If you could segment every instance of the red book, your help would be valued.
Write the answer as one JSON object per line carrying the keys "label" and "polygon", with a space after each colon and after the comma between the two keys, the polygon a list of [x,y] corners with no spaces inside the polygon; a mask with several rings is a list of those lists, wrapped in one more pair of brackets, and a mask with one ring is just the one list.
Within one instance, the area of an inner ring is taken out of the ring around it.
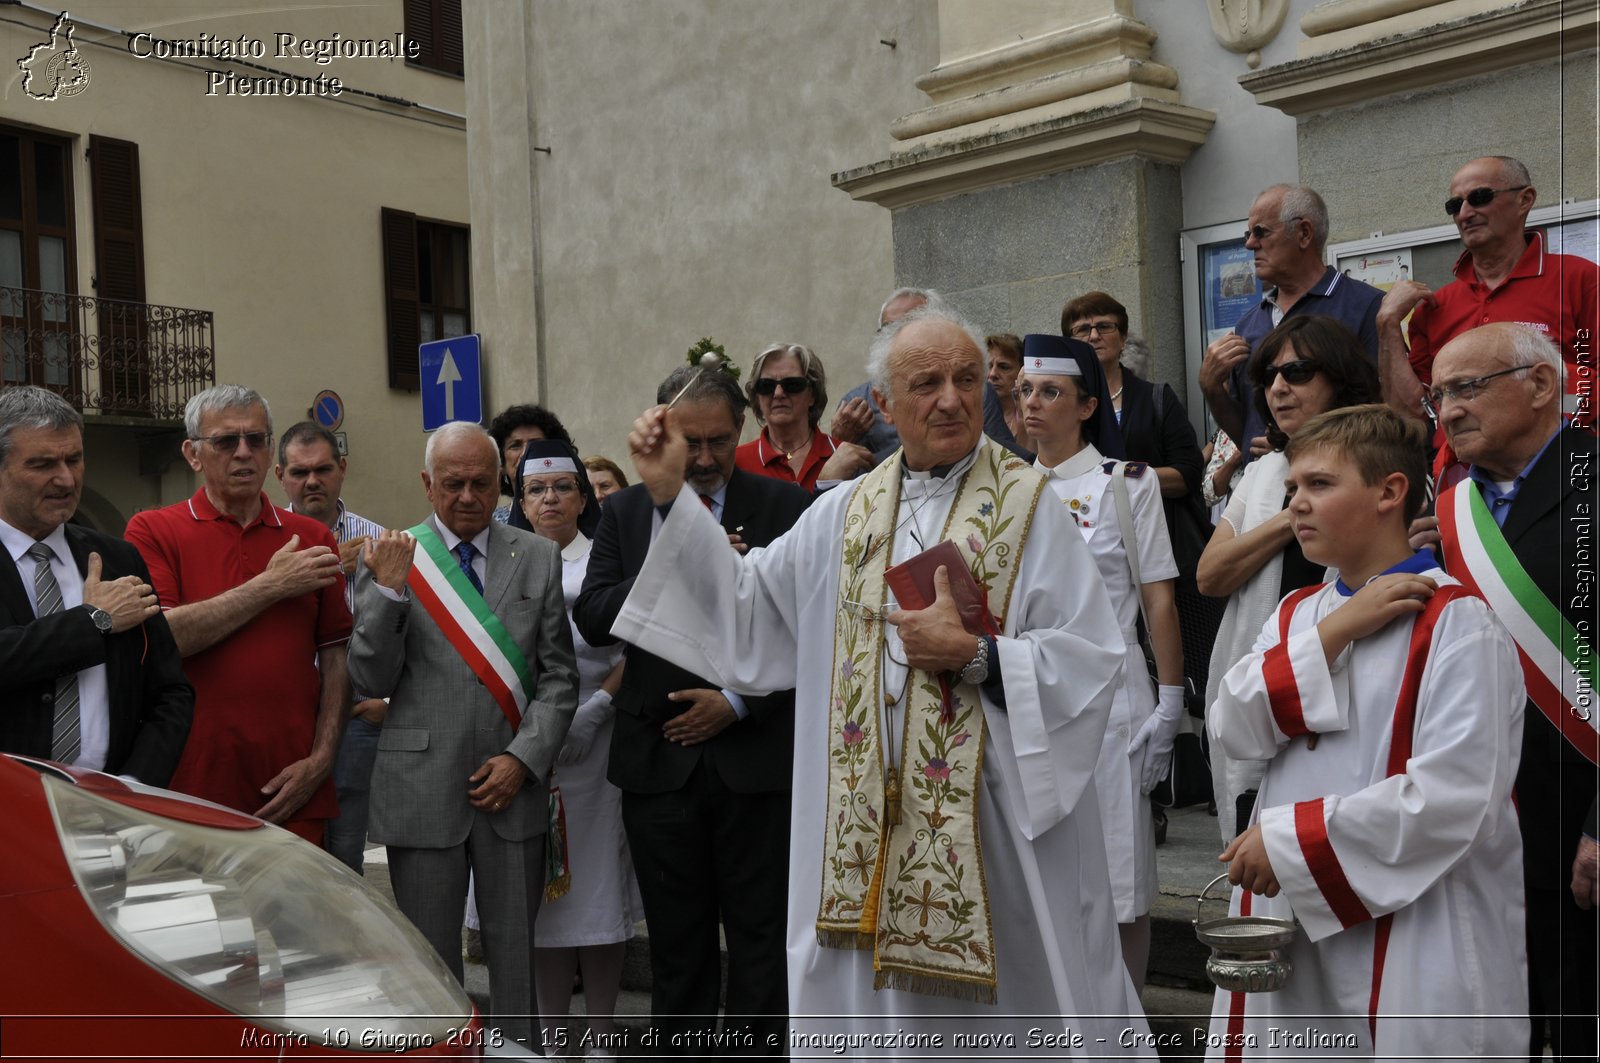
{"label": "red book", "polygon": [[935,601],[935,572],[941,566],[945,567],[957,610],[967,631],[975,635],[987,633],[996,634],[992,620],[988,620],[987,593],[976,581],[958,549],[952,541],[946,540],[885,571],[885,578],[901,609],[911,611],[927,608]]}

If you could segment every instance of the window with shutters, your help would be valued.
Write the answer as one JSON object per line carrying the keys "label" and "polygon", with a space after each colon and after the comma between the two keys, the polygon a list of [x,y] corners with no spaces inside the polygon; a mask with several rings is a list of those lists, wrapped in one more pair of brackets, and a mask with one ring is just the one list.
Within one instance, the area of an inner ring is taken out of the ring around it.
{"label": "window with shutters", "polygon": [[418,345],[434,340],[467,334],[471,331],[469,258],[471,233],[467,226],[420,218],[407,212],[384,208],[382,212],[382,237],[386,299],[388,376],[390,388],[419,390]]}
{"label": "window with shutters", "polygon": [[457,76],[463,75],[462,13],[461,0],[405,0],[405,35],[419,45],[419,56],[407,64]]}
{"label": "window with shutters", "polygon": [[34,384],[70,392],[74,377],[69,296],[76,291],[72,206],[73,200],[70,138],[0,125],[0,381],[4,384]]}

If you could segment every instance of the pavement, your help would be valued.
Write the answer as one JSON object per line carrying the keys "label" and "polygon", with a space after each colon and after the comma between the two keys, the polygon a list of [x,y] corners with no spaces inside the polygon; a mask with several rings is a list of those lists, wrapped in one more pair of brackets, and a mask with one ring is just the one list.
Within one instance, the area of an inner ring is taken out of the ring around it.
{"label": "pavement", "polygon": [[[1202,1040],[1209,1018],[1213,990],[1203,974],[1207,951],[1195,938],[1192,924],[1201,890],[1224,869],[1215,859],[1222,846],[1216,818],[1207,814],[1204,806],[1169,810],[1168,840],[1157,850],[1160,894],[1152,910],[1152,942],[1148,981],[1142,997],[1152,1032],[1160,1038],[1159,1052],[1164,1060],[1203,1059]],[[649,979],[649,938],[642,921],[629,945],[617,1011],[617,1022],[627,1041],[617,1054],[625,1059],[648,1025],[650,1010]],[[365,856],[367,881],[392,900],[386,856],[382,846],[369,846]],[[465,967],[466,990],[483,1013],[488,1011],[488,973],[483,964],[468,963]],[[566,1037],[569,1046],[583,1045],[586,1031],[584,994],[574,994]],[[1209,916],[1219,914],[1226,899],[1224,883],[1213,890],[1205,910]],[[1025,1058],[1050,1058],[1042,1052]]]}

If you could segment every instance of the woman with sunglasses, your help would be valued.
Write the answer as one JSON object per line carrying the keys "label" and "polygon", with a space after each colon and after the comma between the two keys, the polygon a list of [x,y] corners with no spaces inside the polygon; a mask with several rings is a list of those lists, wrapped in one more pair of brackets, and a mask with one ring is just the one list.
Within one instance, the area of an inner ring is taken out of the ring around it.
{"label": "woman with sunglasses", "polygon": [[[1157,888],[1153,811],[1148,795],[1166,774],[1183,708],[1183,653],[1172,587],[1177,571],[1164,519],[1158,478],[1150,465],[1109,461],[1096,444],[1116,455],[1121,444],[1101,366],[1089,345],[1052,336],[1027,336],[1022,374],[1017,379],[1018,405],[1030,440],[1037,449],[1036,465],[1076,521],[1107,589],[1127,647],[1126,661],[1094,772],[1124,961],[1136,988],[1143,989],[1150,941],[1150,914]],[[1149,681],[1148,666],[1135,631],[1143,604],[1160,682],[1158,698]],[[1131,525],[1122,521],[1125,506]]]}
{"label": "woman with sunglasses", "polygon": [[[536,989],[546,1045],[562,1045],[577,970],[581,962],[589,1030],[603,1046],[615,1032],[614,1014],[627,941],[643,911],[622,824],[620,790],[606,780],[613,713],[611,697],[620,686],[623,667],[621,646],[591,648],[573,626],[572,635],[579,671],[578,708],[549,782],[560,790],[565,816],[570,888],[564,895],[541,904],[534,928]],[[554,439],[527,441],[517,465],[515,507],[509,523],[554,541],[562,550],[564,595],[569,615],[588,568],[592,535],[599,521],[599,508],[584,463],[571,445]]]}
{"label": "woman with sunglasses", "polygon": [[[1229,598],[1212,652],[1206,691],[1207,706],[1215,700],[1222,675],[1251,651],[1255,638],[1281,598],[1294,590],[1326,581],[1325,569],[1306,560],[1292,531],[1284,485],[1288,464],[1281,451],[1296,431],[1315,416],[1333,409],[1380,401],[1376,371],[1359,338],[1339,321],[1320,315],[1289,316],[1262,340],[1248,368],[1258,412],[1264,417],[1271,451],[1249,464],[1198,563],[1197,582],[1202,594]],[[1266,762],[1233,760],[1213,751],[1213,782],[1222,841],[1229,842],[1247,821]]]}
{"label": "woman with sunglasses", "polygon": [[764,427],[759,437],[738,447],[735,463],[745,471],[794,483],[814,493],[819,474],[839,442],[819,429],[819,421],[827,403],[825,370],[819,358],[805,345],[781,343],[767,346],[755,359],[746,392],[758,422]]}

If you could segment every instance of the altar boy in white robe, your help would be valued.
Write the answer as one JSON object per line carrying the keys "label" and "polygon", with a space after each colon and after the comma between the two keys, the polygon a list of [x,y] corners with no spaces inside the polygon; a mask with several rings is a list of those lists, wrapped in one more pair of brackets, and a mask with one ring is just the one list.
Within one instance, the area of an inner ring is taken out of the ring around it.
{"label": "altar boy in white robe", "polygon": [[[920,310],[881,330],[868,360],[878,400],[904,448],[865,477],[822,494],[787,535],[741,558],[682,482],[684,444],[665,406],[642,414],[628,440],[637,468],[664,518],[613,634],[740,692],[797,688],[788,952],[792,1053],[882,1058],[979,1057],[1045,1049],[1055,1056],[1155,1055],[1137,997],[1122,967],[1093,776],[1124,649],[1105,591],[1081,537],[1034,470],[981,435],[984,344],[975,330],[946,310]],[[947,539],[955,545],[983,599],[972,632],[952,602],[948,569],[935,571],[931,606],[903,610],[888,589],[886,570]]]}
{"label": "altar boy in white robe", "polygon": [[1282,990],[1262,994],[1216,993],[1208,1058],[1361,1057],[1499,1058],[1526,1051],[1526,983],[1520,836],[1511,792],[1519,757],[1524,697],[1522,673],[1511,638],[1487,607],[1408,543],[1408,524],[1423,505],[1427,471],[1423,428],[1378,404],[1329,411],[1307,423],[1289,443],[1287,484],[1294,531],[1307,559],[1340,570],[1341,580],[1289,594],[1263,629],[1253,652],[1229,671],[1207,722],[1213,739],[1233,758],[1271,758],[1251,826],[1220,855],[1235,886],[1232,913],[1296,918],[1302,930],[1287,952],[1293,972]]}

